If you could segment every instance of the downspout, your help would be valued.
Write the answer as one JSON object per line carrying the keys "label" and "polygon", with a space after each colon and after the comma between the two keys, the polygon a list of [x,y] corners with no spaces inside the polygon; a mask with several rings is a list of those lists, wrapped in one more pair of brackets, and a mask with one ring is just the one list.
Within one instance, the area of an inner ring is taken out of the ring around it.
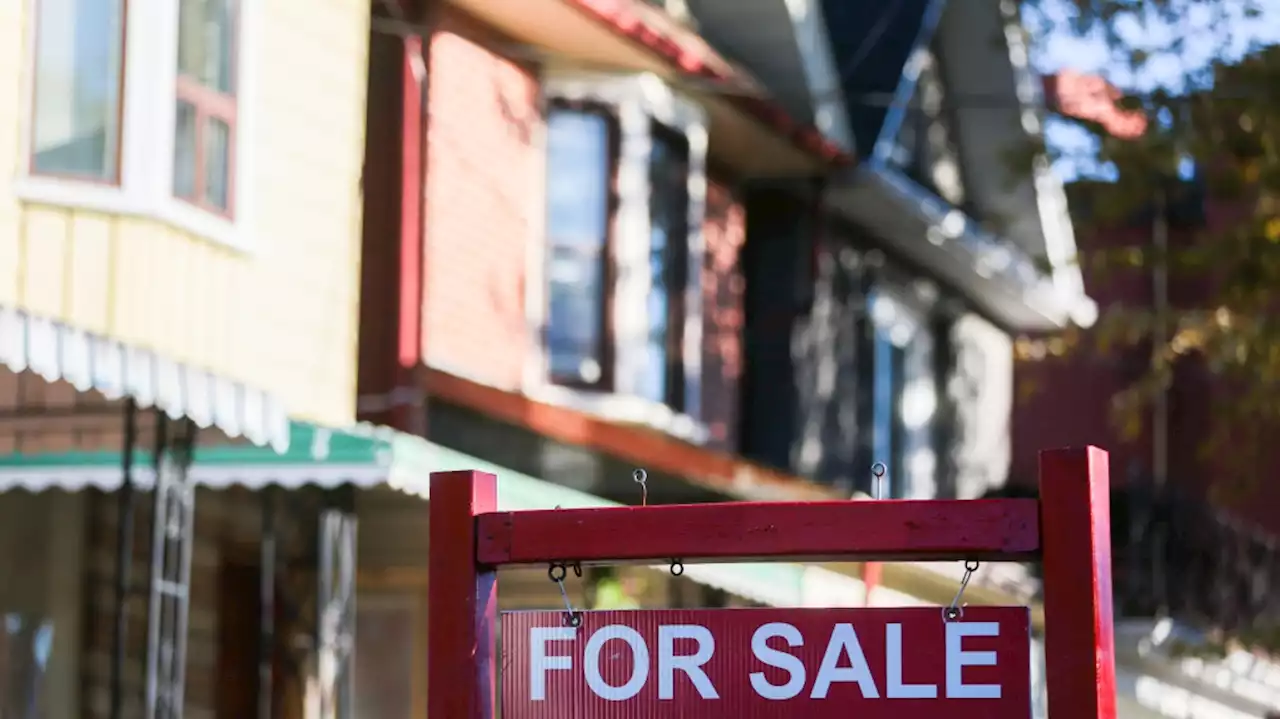
{"label": "downspout", "polygon": [[418,378],[418,366],[426,361],[423,346],[423,330],[425,214],[425,121],[427,90],[427,59],[424,53],[429,52],[434,3],[425,0],[410,3],[409,16],[421,21],[422,34],[407,33],[403,36],[401,148],[400,208],[397,351],[395,389],[390,396],[392,427],[421,436],[426,434],[426,420]]}

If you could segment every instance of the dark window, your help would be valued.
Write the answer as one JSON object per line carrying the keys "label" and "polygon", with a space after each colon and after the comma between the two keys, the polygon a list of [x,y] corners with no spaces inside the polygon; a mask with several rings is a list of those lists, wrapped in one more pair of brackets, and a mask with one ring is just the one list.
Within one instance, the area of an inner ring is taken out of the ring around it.
{"label": "dark window", "polygon": [[610,114],[600,108],[558,105],[550,110],[547,125],[547,159],[548,311],[545,337],[551,381],[567,385],[607,388],[611,382],[609,327],[610,285],[609,239],[613,201],[613,171],[617,146],[615,124]]}
{"label": "dark window", "polygon": [[677,410],[684,409],[685,380],[683,354],[689,255],[689,198],[688,194],[689,148],[686,136],[656,124],[652,133],[652,148],[649,167],[650,193],[650,291],[647,311],[650,331],[649,350],[643,393],[646,398],[663,403]]}
{"label": "dark window", "polygon": [[872,462],[884,462],[889,467],[881,488],[882,496],[896,498],[935,498],[937,491],[937,460],[935,448],[935,415],[939,389],[935,365],[933,330],[924,317],[885,293],[875,292],[869,301],[873,323],[871,395],[871,438]]}

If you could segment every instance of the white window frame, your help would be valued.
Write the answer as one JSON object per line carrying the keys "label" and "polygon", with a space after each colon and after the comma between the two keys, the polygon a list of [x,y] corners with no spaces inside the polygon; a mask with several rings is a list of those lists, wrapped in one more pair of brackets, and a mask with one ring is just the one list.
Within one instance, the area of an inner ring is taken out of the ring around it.
{"label": "white window frame", "polygon": [[[620,270],[614,279],[612,313],[613,386],[611,392],[564,387],[550,382],[548,355],[541,330],[546,321],[546,268],[545,197],[536,193],[527,269],[526,321],[533,332],[537,349],[526,362],[523,391],[528,397],[614,420],[643,424],[699,444],[707,442],[711,433],[701,418],[702,316],[702,274],[705,254],[703,232],[707,186],[708,117],[702,106],[680,95],[654,74],[617,75],[551,72],[543,80],[542,91],[545,102],[556,99],[600,104],[616,113],[620,137],[617,169],[618,203],[612,222],[612,261]],[[638,396],[648,350],[648,319],[645,313],[651,280],[648,270],[650,247],[649,174],[653,122],[685,135],[689,149],[688,198],[688,266],[682,348],[685,379],[684,411],[678,412],[660,402]],[[545,186],[545,167],[539,163],[536,187]],[[546,156],[545,130],[537,140]],[[645,271],[629,271],[625,268],[645,268]]]}
{"label": "white window frame", "polygon": [[[150,218],[235,250],[246,251],[252,247],[254,156],[250,149],[256,145],[254,108],[258,92],[251,68],[256,66],[258,24],[264,3],[254,0],[239,0],[236,37],[236,122],[233,169],[233,219],[224,218],[174,196],[173,187],[178,29],[178,3],[173,0],[126,0],[125,62],[119,186],[32,174],[30,164],[32,153],[32,113],[25,110],[21,133],[24,158],[13,188],[20,201],[113,214]],[[35,42],[30,42],[28,68],[23,95],[29,109],[35,101]],[[29,18],[36,18],[38,0],[29,0]],[[27,34],[35,30],[32,22]]]}

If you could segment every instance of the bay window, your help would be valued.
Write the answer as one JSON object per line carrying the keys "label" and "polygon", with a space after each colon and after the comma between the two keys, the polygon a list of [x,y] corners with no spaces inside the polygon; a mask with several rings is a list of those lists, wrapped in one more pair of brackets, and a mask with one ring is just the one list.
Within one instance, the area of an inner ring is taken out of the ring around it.
{"label": "bay window", "polygon": [[701,309],[699,293],[707,123],[701,109],[674,94],[655,76],[594,76],[550,77],[543,88],[552,99],[546,118],[546,237],[537,254],[542,258],[543,297],[530,303],[531,321],[542,327],[542,367],[533,392],[544,400],[563,403],[620,420],[648,423],[697,441],[706,431],[698,424],[699,396],[698,358],[689,349],[701,347]]}
{"label": "bay window", "polygon": [[30,165],[31,173],[116,184],[120,181],[125,8],[124,0],[38,0],[35,6],[34,70]]}
{"label": "bay window", "polygon": [[33,67],[26,139],[29,156],[25,173],[15,182],[15,193],[21,200],[108,213],[151,217],[210,240],[239,248],[245,244],[235,221],[252,195],[239,177],[249,156],[241,148],[249,132],[241,101],[250,94],[242,84],[252,80],[245,57],[247,20],[262,3],[242,3],[238,0],[34,0]]}
{"label": "bay window", "polygon": [[548,260],[546,271],[549,298],[545,338],[551,380],[560,384],[607,388],[611,377],[609,370],[609,240],[612,211],[614,148],[614,122],[604,108],[560,103],[552,107],[547,119],[547,226]]}
{"label": "bay window", "polygon": [[650,330],[647,369],[642,396],[677,410],[683,409],[685,385],[684,362],[685,296],[688,274],[689,197],[688,193],[689,151],[687,138],[664,126],[655,123],[652,128],[649,164],[650,289],[647,312]]}
{"label": "bay window", "polygon": [[180,0],[179,7],[173,190],[176,196],[217,213],[230,215],[235,119],[235,0]]}

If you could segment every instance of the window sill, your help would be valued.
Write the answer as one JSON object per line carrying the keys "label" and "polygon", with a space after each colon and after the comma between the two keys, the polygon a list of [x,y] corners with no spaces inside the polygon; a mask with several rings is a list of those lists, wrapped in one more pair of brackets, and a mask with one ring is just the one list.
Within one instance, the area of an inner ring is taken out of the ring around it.
{"label": "window sill", "polygon": [[15,179],[14,194],[23,202],[118,215],[152,219],[238,252],[248,252],[249,244],[244,227],[173,198],[150,199],[130,192],[119,187],[40,177],[25,176]]}
{"label": "window sill", "polygon": [[673,411],[665,405],[641,398],[607,393],[602,393],[550,385],[543,385],[525,392],[530,399],[586,413],[611,422],[638,425],[659,431],[696,445],[703,445],[710,439],[710,432],[707,426],[687,415]]}

